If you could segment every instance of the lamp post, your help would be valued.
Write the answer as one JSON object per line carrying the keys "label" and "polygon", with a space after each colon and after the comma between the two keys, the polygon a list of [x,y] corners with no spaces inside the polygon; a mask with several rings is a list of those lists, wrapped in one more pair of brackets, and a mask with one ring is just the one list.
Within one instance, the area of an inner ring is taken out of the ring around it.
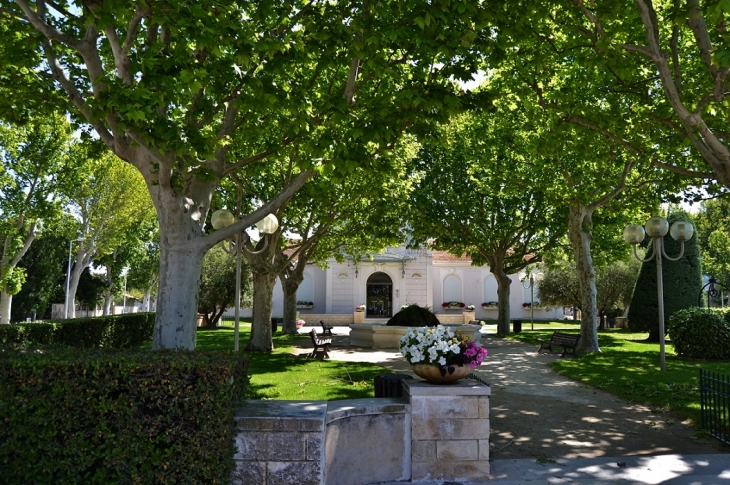
{"label": "lamp post", "polygon": [[[623,237],[625,241],[633,246],[634,256],[643,263],[655,259],[657,268],[657,285],[660,355],[660,367],[662,371],[666,371],[664,317],[662,260],[665,258],[670,261],[677,261],[684,255],[684,242],[692,238],[694,229],[691,223],[684,221],[675,221],[670,228],[667,220],[658,216],[653,216],[646,222],[645,227],[635,224],[627,225],[623,232]],[[680,254],[674,258],[667,255],[663,245],[663,237],[669,232],[672,238],[680,242],[681,246]],[[636,245],[644,240],[645,234],[653,239],[653,254],[645,259],[640,258],[636,250]]]}
{"label": "lamp post", "polygon": [[[534,330],[534,291],[535,281],[540,281],[544,278],[544,274],[538,268],[533,268],[528,276],[524,269],[518,273],[518,277],[524,289],[530,289],[531,299],[530,298],[531,316],[531,330]],[[527,282],[527,286],[525,286],[525,282]]]}
{"label": "lamp post", "polygon": [[[242,231],[237,232],[231,245],[227,248],[223,246],[226,251],[231,255],[235,250],[236,260],[236,280],[234,314],[234,351],[239,351],[240,307],[241,269],[241,255],[244,250],[251,254],[258,254],[264,251],[268,245],[267,235],[270,235],[277,231],[279,225],[278,220],[273,214],[269,214],[256,223],[256,227],[259,232],[264,235],[264,244],[262,248],[258,250],[249,249],[245,244]],[[214,212],[211,217],[211,221],[213,228],[217,230],[228,226],[232,224],[236,221],[236,217],[226,209],[221,209]],[[240,218],[240,199],[237,210]]]}
{"label": "lamp post", "polygon": [[64,319],[68,319],[69,299],[70,274],[71,268],[71,257],[72,245],[74,242],[78,242],[86,240],[85,236],[69,241],[69,250],[67,271],[66,292],[65,296],[64,315]]}

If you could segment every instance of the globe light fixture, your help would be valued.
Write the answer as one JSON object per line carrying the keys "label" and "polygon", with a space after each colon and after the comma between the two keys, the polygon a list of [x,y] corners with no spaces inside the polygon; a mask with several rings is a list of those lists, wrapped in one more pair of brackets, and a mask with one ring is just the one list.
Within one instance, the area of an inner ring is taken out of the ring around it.
{"label": "globe light fixture", "polygon": [[[646,234],[653,239],[653,253],[648,257],[643,259],[638,256],[636,245],[642,242],[644,238],[644,228],[636,224],[630,224],[623,230],[623,237],[625,241],[633,246],[634,257],[643,263],[656,259],[657,273],[658,318],[660,346],[660,367],[662,371],[666,371],[665,334],[663,288],[663,278],[662,261],[665,257],[668,261],[678,261],[684,255],[684,243],[692,237],[694,230],[692,224],[686,221],[675,221],[670,228],[667,220],[658,216],[652,216],[645,225]],[[664,249],[663,238],[668,232],[673,239],[680,242],[681,246],[680,254],[673,258],[667,255]]]}
{"label": "globe light fixture", "polygon": [[[269,214],[255,224],[257,229],[263,236],[264,243],[262,248],[258,250],[248,246],[247,241],[251,239],[242,230],[236,233],[233,241],[228,247],[224,244],[224,250],[230,254],[236,254],[236,281],[234,315],[234,351],[239,351],[240,308],[241,274],[241,256],[243,251],[253,255],[261,253],[268,247],[269,241],[268,236],[275,233],[279,226],[278,219],[273,214]],[[236,217],[229,211],[225,209],[221,209],[214,212],[211,216],[211,224],[215,230],[222,229],[231,225],[236,222]]]}

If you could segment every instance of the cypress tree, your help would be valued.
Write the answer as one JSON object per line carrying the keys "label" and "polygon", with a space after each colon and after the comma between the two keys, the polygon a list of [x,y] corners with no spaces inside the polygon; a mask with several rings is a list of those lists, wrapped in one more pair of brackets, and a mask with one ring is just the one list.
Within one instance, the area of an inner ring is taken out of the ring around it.
{"label": "cypress tree", "polygon": [[[703,284],[699,254],[698,234],[696,234],[684,244],[684,255],[677,261],[663,260],[664,305],[665,329],[672,314],[678,310],[697,306],[697,298]],[[643,263],[634,290],[628,314],[628,325],[632,331],[650,331],[648,341],[659,341],[656,266],[656,258],[650,261]],[[669,257],[676,257],[680,252],[681,244],[673,239],[668,233],[663,239],[664,250]],[[683,211],[675,211],[667,217],[670,225],[677,220],[691,221],[690,215]],[[646,254],[651,255],[654,249],[653,241],[649,244]]]}

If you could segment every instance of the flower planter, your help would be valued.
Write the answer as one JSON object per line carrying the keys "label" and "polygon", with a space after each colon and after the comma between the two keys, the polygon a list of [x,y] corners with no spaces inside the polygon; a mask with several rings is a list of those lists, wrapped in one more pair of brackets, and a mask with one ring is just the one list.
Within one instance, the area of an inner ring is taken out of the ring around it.
{"label": "flower planter", "polygon": [[458,381],[466,377],[471,373],[472,369],[469,365],[454,365],[440,366],[428,364],[413,364],[411,367],[415,374],[429,382],[440,384]]}

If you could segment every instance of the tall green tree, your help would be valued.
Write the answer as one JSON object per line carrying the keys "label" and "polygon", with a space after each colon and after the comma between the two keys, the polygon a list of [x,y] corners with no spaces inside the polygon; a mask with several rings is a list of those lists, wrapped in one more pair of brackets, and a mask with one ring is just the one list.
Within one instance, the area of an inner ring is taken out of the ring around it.
{"label": "tall green tree", "polygon": [[[662,262],[665,330],[671,315],[679,310],[697,306],[698,296],[703,284],[699,250],[701,234],[697,234],[684,244],[684,254],[677,262],[664,258]],[[658,295],[657,282],[657,267],[656,258],[643,264],[632,297],[628,315],[628,327],[636,331],[649,331],[649,341],[659,341]],[[664,250],[670,258],[676,258],[680,253],[682,245],[667,234],[663,239]],[[676,211],[669,214],[667,218],[670,224],[678,220],[692,221],[690,217],[685,211]],[[652,240],[647,250],[647,255],[653,254],[654,248]]]}
{"label": "tall green tree", "polygon": [[[236,275],[235,256],[228,253],[224,248],[219,245],[211,249],[205,256],[201,275],[200,290],[199,312],[204,315],[206,327],[211,328],[217,327],[223,312],[234,304],[236,283]],[[243,264],[241,280],[241,299],[244,305],[251,300],[252,282],[250,268]]]}
{"label": "tall green tree", "polygon": [[[301,1],[279,4],[264,0],[225,5],[207,0],[192,3],[179,1],[70,2],[64,5],[42,1],[3,1],[0,21],[7,34],[2,41],[31,45],[44,56],[29,57],[26,67],[62,90],[73,106],[74,117],[90,125],[104,144],[143,175],[160,220],[160,286],[153,348],[194,348],[199,275],[206,250],[279,208],[317,171],[335,170],[346,173],[357,165],[378,174],[377,153],[387,148],[403,131],[426,133],[433,122],[460,108],[460,90],[451,80],[468,80],[492,42],[489,6],[465,0],[355,2],[341,1],[320,3]],[[204,228],[212,197],[222,180],[253,164],[263,171],[289,144],[307,138],[318,150],[299,162],[292,183],[227,229],[205,235]],[[20,79],[8,86],[9,93],[27,97],[30,88]]]}
{"label": "tall green tree", "polygon": [[468,254],[475,265],[488,264],[498,283],[498,334],[509,334],[509,317],[510,275],[536,262],[563,237],[565,215],[555,204],[553,180],[521,148],[529,136],[528,129],[515,129],[517,124],[508,111],[496,116],[492,113],[467,113],[444,128],[443,138],[449,141],[443,145],[426,143],[413,167],[419,178],[411,198],[410,227],[414,245],[431,242],[432,247],[457,255]]}
{"label": "tall green tree", "polygon": [[21,290],[27,273],[19,264],[42,229],[44,222],[56,217],[62,208],[64,186],[68,171],[68,158],[71,139],[71,126],[62,115],[53,114],[48,116],[34,118],[22,126],[0,123],[0,180],[1,184],[0,195],[0,323],[8,323],[11,316],[12,297]]}
{"label": "tall green tree", "polygon": [[705,274],[713,277],[718,281],[726,286],[730,286],[730,200],[726,197],[703,201],[698,213],[693,217],[699,234],[703,235],[698,241],[701,249],[703,270]]}
{"label": "tall green tree", "polygon": [[[133,244],[136,237],[134,233],[140,225],[152,217],[153,207],[141,176],[134,168],[120,160],[111,152],[104,150],[97,156],[89,151],[88,146],[78,145],[76,150],[79,178],[78,183],[67,190],[68,204],[67,210],[78,219],[77,232],[82,239],[77,243],[74,261],[69,280],[68,303],[69,317],[74,318],[74,299],[80,276],[85,269],[91,266],[95,258],[118,252],[126,244]],[[122,266],[117,265],[116,270],[121,272]]]}

